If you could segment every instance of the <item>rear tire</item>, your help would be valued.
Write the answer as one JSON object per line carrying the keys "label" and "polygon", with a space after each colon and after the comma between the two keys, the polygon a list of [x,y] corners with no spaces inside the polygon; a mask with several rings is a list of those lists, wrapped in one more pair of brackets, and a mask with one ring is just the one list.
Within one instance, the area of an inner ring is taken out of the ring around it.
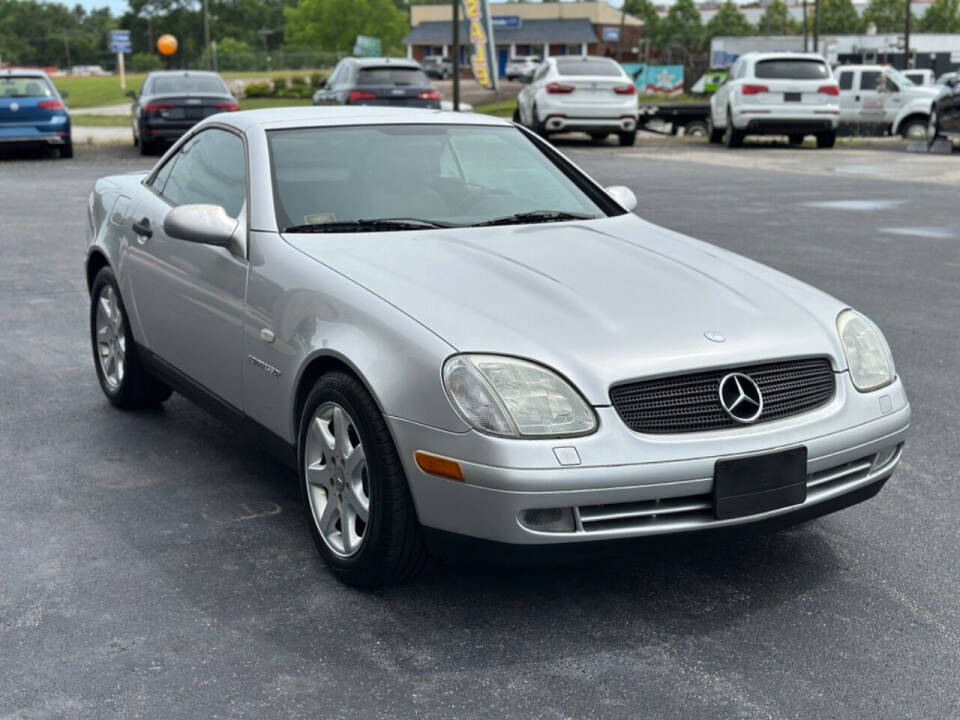
{"label": "rear tire", "polygon": [[727,148],[732,149],[741,147],[745,136],[744,132],[737,129],[733,126],[732,118],[728,116],[727,127],[724,136],[724,141]]}
{"label": "rear tire", "polygon": [[718,144],[722,143],[724,135],[724,129],[715,127],[713,122],[712,116],[708,117],[707,126],[707,134],[709,143],[714,144]]}
{"label": "rear tire", "polygon": [[[298,446],[300,487],[312,537],[322,557],[333,575],[346,584],[359,587],[374,587],[408,581],[420,574],[429,566],[429,558],[401,461],[379,408],[365,387],[353,376],[337,371],[322,376],[309,394],[300,420]],[[320,526],[329,502],[337,502],[329,512],[334,521],[323,523],[326,529],[321,533]],[[351,466],[350,457],[361,448],[361,466]],[[366,501],[366,522],[354,509]],[[349,539],[344,538],[343,524],[347,518]],[[349,454],[340,448],[349,448]]]}
{"label": "rear tire", "polygon": [[793,146],[797,146],[802,145],[805,139],[805,135],[793,134],[788,137],[789,144]]}
{"label": "rear tire", "polygon": [[546,129],[546,123],[539,120],[536,106],[534,105],[531,109],[532,130],[539,136],[544,139],[548,139],[548,133]]}
{"label": "rear tire", "polygon": [[59,151],[59,157],[62,159],[69,159],[74,157],[74,152],[73,148],[72,139],[69,139],[64,145],[60,146]]}
{"label": "rear tire", "polygon": [[154,406],[167,400],[173,392],[170,388],[150,375],[141,364],[123,303],[113,271],[108,267],[103,267],[94,280],[91,291],[90,326],[94,363],[101,389],[112,404],[123,409],[140,409]]}
{"label": "rear tire", "polygon": [[623,132],[618,132],[619,146],[632,146],[635,144],[637,132],[635,131]]}
{"label": "rear tire", "polygon": [[593,142],[597,142],[597,143],[605,141],[608,137],[610,133],[590,133],[590,136]]}
{"label": "rear tire", "polygon": [[521,124],[521,118],[519,110],[519,108],[517,108],[516,110],[515,108],[512,118],[512,122],[516,123],[517,124]]}
{"label": "rear tire", "polygon": [[837,134],[837,130],[832,130],[817,134],[816,138],[817,142],[817,147],[821,149],[829,149],[834,147],[836,142]]}

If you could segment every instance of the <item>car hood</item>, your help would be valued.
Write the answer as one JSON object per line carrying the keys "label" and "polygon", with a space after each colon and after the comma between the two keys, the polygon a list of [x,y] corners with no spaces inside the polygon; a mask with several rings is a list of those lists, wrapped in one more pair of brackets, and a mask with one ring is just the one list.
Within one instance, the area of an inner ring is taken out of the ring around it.
{"label": "car hood", "polygon": [[[428,231],[323,235],[285,234],[285,239],[303,252],[348,277],[418,321],[460,351],[500,353],[528,358],[548,365],[568,376],[594,405],[609,404],[609,386],[625,380],[782,358],[817,355],[830,357],[837,371],[846,367],[834,320],[845,306],[828,295],[763,265],[627,215],[591,221]],[[710,341],[704,333],[723,335],[723,342]]]}

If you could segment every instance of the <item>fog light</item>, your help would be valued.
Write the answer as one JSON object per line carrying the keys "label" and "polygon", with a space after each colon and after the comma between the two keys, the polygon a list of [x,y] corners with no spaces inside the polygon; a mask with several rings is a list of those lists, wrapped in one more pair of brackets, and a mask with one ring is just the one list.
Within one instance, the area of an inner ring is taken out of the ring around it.
{"label": "fog light", "polygon": [[901,446],[902,445],[896,445],[878,452],[875,457],[872,469],[874,471],[878,470],[888,465],[894,458]]}
{"label": "fog light", "polygon": [[575,528],[572,508],[536,508],[522,511],[520,518],[521,524],[533,530],[551,532],[572,532]]}

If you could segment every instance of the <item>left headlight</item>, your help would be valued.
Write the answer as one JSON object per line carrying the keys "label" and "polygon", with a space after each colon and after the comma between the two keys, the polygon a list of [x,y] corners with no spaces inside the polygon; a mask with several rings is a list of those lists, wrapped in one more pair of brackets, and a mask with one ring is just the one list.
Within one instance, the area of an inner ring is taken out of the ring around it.
{"label": "left headlight", "polygon": [[508,437],[544,437],[587,434],[596,429],[597,421],[593,410],[578,392],[554,371],[534,363],[506,356],[472,354],[451,356],[444,364],[442,373],[444,386],[454,406],[466,422],[481,432]]}
{"label": "left headlight", "polygon": [[837,328],[854,385],[861,392],[871,391],[892,383],[896,376],[892,354],[886,341],[879,329],[867,318],[853,310],[847,308],[837,316]]}

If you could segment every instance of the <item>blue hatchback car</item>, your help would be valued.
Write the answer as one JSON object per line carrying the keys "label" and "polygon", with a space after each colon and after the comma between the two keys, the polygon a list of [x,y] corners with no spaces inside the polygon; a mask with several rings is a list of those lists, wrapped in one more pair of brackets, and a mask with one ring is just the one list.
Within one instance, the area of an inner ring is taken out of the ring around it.
{"label": "blue hatchback car", "polygon": [[59,93],[47,75],[41,70],[20,69],[0,71],[0,144],[44,144],[58,149],[60,158],[69,158],[73,156],[70,117],[64,101],[65,94]]}

